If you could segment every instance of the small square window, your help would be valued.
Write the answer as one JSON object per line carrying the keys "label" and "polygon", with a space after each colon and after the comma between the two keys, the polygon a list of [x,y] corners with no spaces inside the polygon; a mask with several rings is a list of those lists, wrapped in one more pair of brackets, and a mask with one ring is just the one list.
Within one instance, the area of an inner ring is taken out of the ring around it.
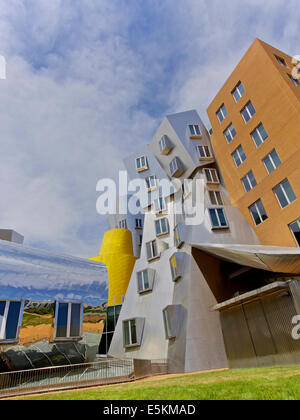
{"label": "small square window", "polygon": [[246,124],[247,123],[248,123],[256,113],[256,111],[251,101],[249,101],[243,109],[242,108],[241,114]]}
{"label": "small square window", "polygon": [[190,136],[193,137],[201,138],[202,136],[202,134],[201,129],[199,125],[189,125]]}
{"label": "small square window", "polygon": [[242,97],[245,93],[245,89],[242,83],[240,81],[238,84],[232,92],[232,94],[236,102],[238,102]]}
{"label": "small square window", "polygon": [[124,346],[125,348],[130,347],[134,347],[139,346],[141,345],[142,335],[143,332],[145,319],[143,318],[133,318],[135,319],[125,320],[123,322],[123,340]]}
{"label": "small square window", "polygon": [[217,116],[219,120],[220,124],[225,119],[228,114],[227,110],[225,105],[223,104],[219,109],[217,112]]}
{"label": "small square window", "polygon": [[278,63],[282,66],[285,67],[287,67],[285,60],[281,57],[275,55],[276,58]]}
{"label": "small square window", "polygon": [[146,245],[146,249],[147,257],[148,261],[150,261],[159,257],[159,253],[158,252],[156,240],[152,240],[154,241],[147,242]]}
{"label": "small square window", "polygon": [[300,217],[299,219],[289,225],[290,228],[297,243],[300,247]]}
{"label": "small square window", "polygon": [[147,160],[146,156],[140,156],[142,157],[136,158],[136,170],[139,172],[141,172],[149,169],[148,168]]}
{"label": "small square window", "polygon": [[246,192],[248,192],[254,188],[257,184],[256,180],[252,171],[250,171],[246,176],[242,178],[242,182],[244,186]]}
{"label": "small square window", "polygon": [[279,202],[281,207],[284,208],[286,207],[296,200],[297,198],[288,180],[289,179],[286,179],[276,186],[273,190]]}
{"label": "small square window", "polygon": [[22,314],[22,300],[16,301],[0,300],[0,345],[2,340],[3,342],[18,341],[19,331],[19,327],[20,321]]}
{"label": "small square window", "polygon": [[146,292],[151,291],[153,287],[153,283],[155,274],[155,270],[149,269],[148,267],[148,269],[141,271],[137,272],[137,281],[138,293],[142,293]]}
{"label": "small square window", "polygon": [[170,168],[170,172],[172,177],[180,177],[184,172],[184,168],[183,164],[179,158],[177,157],[175,157],[171,162],[169,166]]}
{"label": "small square window", "polygon": [[228,223],[226,218],[224,209],[222,208],[210,208],[209,211],[212,227],[213,229],[224,228],[228,228]]}
{"label": "small square window", "polygon": [[244,151],[242,146],[239,146],[234,152],[232,155],[233,158],[237,167],[240,167],[242,163],[246,160],[246,155]]}
{"label": "small square window", "polygon": [[57,302],[55,310],[55,340],[63,339],[63,340],[67,339],[72,340],[77,340],[81,338],[82,316],[82,304],[78,303],[62,302]]}
{"label": "small square window", "polygon": [[169,227],[168,220],[167,218],[163,218],[161,219],[155,220],[155,227],[156,235],[159,236],[164,235],[169,233]]}
{"label": "small square window", "polygon": [[204,171],[205,176],[207,184],[208,183],[215,184],[219,184],[220,182],[218,177],[217,170],[213,168],[205,168]]}
{"label": "small square window", "polygon": [[157,188],[157,180],[155,175],[151,175],[151,176],[145,178],[145,182],[147,190],[152,190]]}
{"label": "small square window", "polygon": [[275,149],[273,151],[266,156],[263,160],[264,163],[267,170],[269,174],[271,173],[280,166],[282,162],[281,161]]}
{"label": "small square window", "polygon": [[299,87],[300,85],[299,80],[295,79],[292,75],[289,75],[290,80],[291,80],[294,85],[294,86]]}
{"label": "small square window", "polygon": [[224,131],[224,135],[227,141],[227,143],[231,143],[231,141],[235,138],[237,134],[235,129],[232,123],[231,123],[229,127]]}
{"label": "small square window", "polygon": [[268,217],[264,207],[261,200],[260,199],[257,201],[249,207],[250,212],[256,225],[259,225],[268,219]]}
{"label": "small square window", "polygon": [[222,206],[224,204],[223,201],[220,191],[216,191],[210,190],[209,193],[210,200],[210,204],[216,206]]}
{"label": "small square window", "polygon": [[213,159],[211,158],[213,157],[210,149],[209,146],[203,146],[199,145],[196,147],[198,152],[199,158],[201,160]]}

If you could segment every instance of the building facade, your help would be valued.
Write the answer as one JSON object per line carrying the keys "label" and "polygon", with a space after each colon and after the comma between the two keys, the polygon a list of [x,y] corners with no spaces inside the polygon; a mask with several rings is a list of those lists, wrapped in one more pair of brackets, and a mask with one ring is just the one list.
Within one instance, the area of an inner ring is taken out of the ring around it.
{"label": "building facade", "polygon": [[257,235],[262,244],[293,247],[300,246],[300,169],[299,164],[300,152],[300,78],[293,58],[263,42],[256,39],[209,106],[207,111],[213,130],[211,140],[226,186],[232,205],[238,208]]}

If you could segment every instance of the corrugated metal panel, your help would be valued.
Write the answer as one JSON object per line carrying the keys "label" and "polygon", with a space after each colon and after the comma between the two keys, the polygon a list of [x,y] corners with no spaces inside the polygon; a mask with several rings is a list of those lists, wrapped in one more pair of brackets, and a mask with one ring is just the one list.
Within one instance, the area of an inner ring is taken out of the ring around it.
{"label": "corrugated metal panel", "polygon": [[254,348],[252,343],[242,305],[237,306],[237,307],[221,312],[221,321],[225,345],[227,355],[229,362],[230,368],[245,368],[253,366],[253,362],[256,360],[255,355]]}

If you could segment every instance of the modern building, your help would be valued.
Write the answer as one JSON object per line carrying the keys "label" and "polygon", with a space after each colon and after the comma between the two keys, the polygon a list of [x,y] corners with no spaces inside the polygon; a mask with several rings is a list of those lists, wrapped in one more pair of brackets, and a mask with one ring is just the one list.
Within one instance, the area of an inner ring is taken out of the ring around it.
{"label": "modern building", "polygon": [[299,164],[300,156],[300,75],[296,67],[296,62],[293,58],[260,40],[256,39],[213,100],[207,110],[213,131],[211,141],[232,205],[238,208],[263,244],[292,247],[298,247],[300,243],[300,170]]}
{"label": "modern building", "polygon": [[95,361],[104,325],[105,313],[103,303],[107,302],[108,288],[107,270],[105,265],[84,259],[70,256],[60,255],[50,252],[44,251],[3,240],[0,244],[0,372],[31,369],[44,367],[75,364]]}

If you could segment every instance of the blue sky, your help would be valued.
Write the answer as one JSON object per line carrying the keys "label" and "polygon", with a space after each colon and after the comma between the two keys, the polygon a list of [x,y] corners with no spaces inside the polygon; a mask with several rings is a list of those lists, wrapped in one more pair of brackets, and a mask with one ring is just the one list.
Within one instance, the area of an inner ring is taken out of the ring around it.
{"label": "blue sky", "polygon": [[0,183],[0,225],[4,228],[13,228],[23,234],[27,245],[82,256],[92,256],[98,253],[103,233],[107,229],[106,218],[96,213],[96,183],[101,178],[117,178],[118,170],[123,169],[122,158],[149,141],[164,115],[196,108],[207,125],[206,108],[256,36],[292,55],[300,54],[300,8],[297,0],[232,0],[228,1],[212,0],[53,0],[0,0],[0,54],[5,56],[7,61],[7,80],[0,80],[0,144],[1,148]]}

